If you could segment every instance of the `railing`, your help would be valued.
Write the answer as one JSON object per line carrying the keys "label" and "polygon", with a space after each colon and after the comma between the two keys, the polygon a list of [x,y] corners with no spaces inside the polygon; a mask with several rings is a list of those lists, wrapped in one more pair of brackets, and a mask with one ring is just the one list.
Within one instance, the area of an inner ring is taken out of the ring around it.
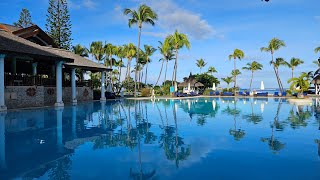
{"label": "railing", "polygon": [[[50,78],[40,75],[32,76],[34,75],[24,75],[26,74],[21,75],[17,75],[5,74],[5,86],[36,86],[55,87],[56,85],[56,79],[54,78]],[[88,87],[93,88],[93,84],[91,80],[84,80],[80,81],[77,81],[76,84],[77,87]],[[63,83],[63,87],[71,87],[71,81],[69,80],[63,80],[62,85]]]}

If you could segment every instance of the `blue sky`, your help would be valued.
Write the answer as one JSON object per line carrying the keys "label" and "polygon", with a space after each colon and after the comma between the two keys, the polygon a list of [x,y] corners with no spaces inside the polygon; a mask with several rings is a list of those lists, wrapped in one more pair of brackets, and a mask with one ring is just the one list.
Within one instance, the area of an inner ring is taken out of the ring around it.
{"label": "blue sky", "polygon": [[[260,52],[260,47],[266,46],[269,40],[274,37],[284,40],[288,46],[275,53],[275,57],[282,57],[288,60],[293,57],[299,57],[306,62],[295,70],[296,75],[303,71],[317,70],[311,62],[320,56],[314,53],[314,48],[320,45],[320,15],[319,8],[320,2],[316,0],[271,0],[267,3],[258,0],[144,0],[68,0],[73,28],[73,43],[88,46],[90,42],[99,40],[121,45],[130,42],[137,44],[137,28],[127,28],[127,18],[122,13],[124,8],[135,8],[140,4],[144,3],[150,6],[158,13],[159,17],[155,27],[143,26],[142,43],[158,47],[158,41],[162,41],[166,35],[173,33],[175,29],[187,34],[191,42],[191,50],[181,50],[179,59],[178,80],[181,80],[191,72],[195,74],[200,71],[195,64],[196,59],[204,58],[208,64],[204,70],[213,65],[219,72],[215,75],[219,78],[228,76],[233,68],[233,63],[228,61],[228,56],[236,48],[242,49],[247,57],[236,64],[240,68],[255,59],[264,65],[263,71],[256,72],[253,87],[260,87],[260,81],[264,81],[266,87],[277,87],[275,76],[269,62],[271,58],[269,54]],[[0,22],[11,24],[18,20],[20,9],[25,8],[30,10],[33,21],[44,29],[48,4],[48,0],[2,0],[0,4]],[[149,82],[154,83],[159,73],[161,64],[158,60],[161,56],[157,51],[152,58],[149,73]],[[249,87],[250,72],[242,72],[238,79],[238,84],[242,87]],[[282,81],[285,85],[291,74],[289,69],[284,67],[280,69]],[[168,77],[172,74],[173,61],[168,70]],[[221,86],[226,86],[222,81]]]}

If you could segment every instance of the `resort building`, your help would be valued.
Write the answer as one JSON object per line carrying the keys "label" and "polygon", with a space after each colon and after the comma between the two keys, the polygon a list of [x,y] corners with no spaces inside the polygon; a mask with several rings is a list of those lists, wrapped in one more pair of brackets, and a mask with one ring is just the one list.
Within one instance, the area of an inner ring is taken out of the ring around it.
{"label": "resort building", "polygon": [[76,72],[76,68],[82,71],[102,72],[101,87],[101,100],[105,100],[105,81],[106,73],[113,70],[101,64],[92,61],[66,50],[58,49],[52,38],[36,25],[26,28],[20,28],[5,24],[0,24],[0,111],[4,111],[8,109],[17,108],[49,106],[54,105],[58,107],[64,106],[64,102],[76,104],[79,101],[84,101],[93,100],[93,88],[91,80],[84,80],[82,75]]}
{"label": "resort building", "polygon": [[184,82],[180,83],[178,86],[178,87],[183,88],[183,93],[188,93],[186,94],[194,93],[198,94],[199,92],[199,88],[204,87],[204,85],[200,82],[196,81],[195,77],[190,73],[189,77],[185,78],[184,77]]}

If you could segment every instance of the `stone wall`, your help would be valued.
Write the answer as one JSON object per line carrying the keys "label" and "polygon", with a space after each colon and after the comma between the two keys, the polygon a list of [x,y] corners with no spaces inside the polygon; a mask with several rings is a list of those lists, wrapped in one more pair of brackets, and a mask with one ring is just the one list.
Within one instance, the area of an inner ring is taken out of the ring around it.
{"label": "stone wall", "polygon": [[[21,108],[31,107],[52,106],[56,103],[56,87],[30,86],[5,86],[5,102],[8,109]],[[77,98],[78,102],[84,101],[88,101],[93,100],[93,90],[87,87],[77,87]],[[65,104],[70,103],[72,98],[71,93],[71,87],[63,87],[63,100]]]}

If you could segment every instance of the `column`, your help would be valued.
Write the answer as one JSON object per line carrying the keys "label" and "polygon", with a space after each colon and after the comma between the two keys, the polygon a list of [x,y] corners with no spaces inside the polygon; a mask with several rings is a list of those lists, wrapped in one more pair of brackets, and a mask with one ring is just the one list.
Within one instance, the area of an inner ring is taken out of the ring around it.
{"label": "column", "polygon": [[72,97],[72,104],[75,105],[77,104],[76,89],[76,73],[75,68],[72,68],[71,71],[71,81]]}
{"label": "column", "polygon": [[73,138],[76,138],[77,137],[76,130],[77,115],[77,107],[76,106],[72,106],[72,132]]}
{"label": "column", "polygon": [[4,112],[0,112],[0,169],[4,169],[6,168],[6,164],[5,151],[6,151],[5,144],[6,146],[5,141],[5,119],[6,113]]}
{"label": "column", "polygon": [[35,62],[33,63],[32,64],[32,72],[33,76],[37,75],[37,64],[39,63]]}
{"label": "column", "polygon": [[7,107],[5,105],[5,95],[4,78],[4,60],[5,56],[4,54],[0,54],[0,111],[6,111],[7,109]]}
{"label": "column", "polygon": [[62,98],[62,69],[63,61],[59,61],[58,63],[57,61],[56,68],[56,101],[55,106],[58,107],[63,107],[64,105]]}
{"label": "column", "polygon": [[12,74],[16,74],[16,59],[15,56],[12,60],[11,68],[11,72]]}
{"label": "column", "polygon": [[105,92],[105,76],[106,72],[104,71],[100,72],[102,73],[101,78],[101,96],[100,101],[106,101]]}
{"label": "column", "polygon": [[63,150],[63,125],[62,121],[63,113],[63,107],[58,107],[54,110],[56,110],[56,114],[57,126],[56,130],[57,130],[56,134],[57,138],[57,148],[59,152],[62,152]]}

